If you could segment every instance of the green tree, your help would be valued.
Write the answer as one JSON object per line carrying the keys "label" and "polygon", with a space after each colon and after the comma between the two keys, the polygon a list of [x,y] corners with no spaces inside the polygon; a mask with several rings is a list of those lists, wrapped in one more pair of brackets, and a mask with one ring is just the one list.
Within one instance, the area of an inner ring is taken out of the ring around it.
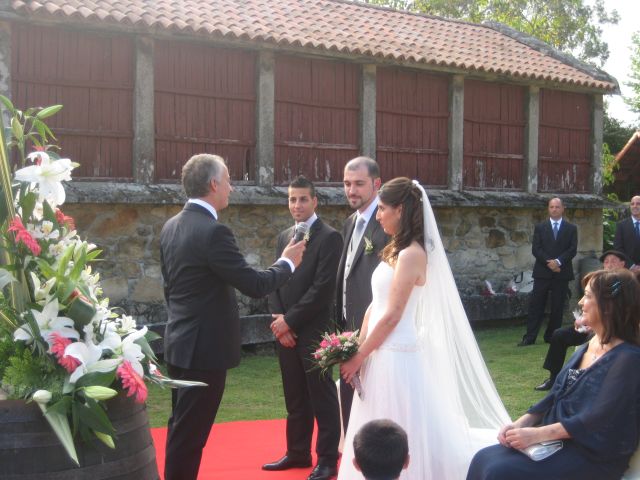
{"label": "green tree", "polygon": [[[625,99],[625,101],[635,113],[640,114],[640,30],[632,35],[631,71],[630,76],[631,80],[627,85],[631,87],[633,93],[631,97]],[[636,124],[640,127],[640,121]]]}
{"label": "green tree", "polygon": [[603,127],[603,142],[607,144],[611,153],[615,155],[622,150],[636,130],[634,127],[624,124],[619,120],[610,116],[607,110],[605,108]]}
{"label": "green tree", "polygon": [[499,22],[539,39],[560,50],[573,54],[583,60],[599,65],[603,65],[609,54],[608,44],[602,39],[602,30],[599,26],[608,23],[617,24],[619,16],[616,10],[607,11],[604,5],[604,0],[596,0],[592,3],[585,0],[365,0],[369,3],[393,7],[411,11],[470,21],[476,23],[487,21]]}

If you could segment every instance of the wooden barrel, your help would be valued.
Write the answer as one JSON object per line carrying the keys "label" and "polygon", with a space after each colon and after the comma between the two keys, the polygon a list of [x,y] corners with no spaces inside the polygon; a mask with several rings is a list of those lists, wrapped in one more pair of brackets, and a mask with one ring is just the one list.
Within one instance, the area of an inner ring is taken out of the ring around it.
{"label": "wooden barrel", "polygon": [[150,432],[145,406],[137,404],[122,394],[106,402],[109,417],[117,433],[115,439],[116,449],[110,449],[97,440],[89,444],[76,441],[76,446],[80,467],[76,466],[69,457],[36,404],[17,400],[0,400],[0,480],[98,480],[102,479],[135,480],[155,480],[159,478],[155,456],[155,451]]}

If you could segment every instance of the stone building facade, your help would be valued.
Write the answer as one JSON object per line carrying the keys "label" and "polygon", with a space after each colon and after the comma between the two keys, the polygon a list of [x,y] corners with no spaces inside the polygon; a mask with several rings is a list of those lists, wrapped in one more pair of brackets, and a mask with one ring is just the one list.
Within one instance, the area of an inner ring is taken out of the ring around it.
{"label": "stone building facade", "polygon": [[[240,248],[253,266],[268,266],[273,260],[275,235],[291,223],[286,206],[285,174],[303,172],[319,183],[320,215],[338,230],[349,213],[340,182],[345,160],[360,153],[379,159],[386,180],[395,175],[417,176],[430,195],[455,277],[472,321],[522,315],[526,302],[519,296],[483,300],[478,294],[484,280],[490,280],[499,292],[516,273],[532,269],[531,241],[534,224],[545,217],[548,198],[558,195],[565,201],[567,219],[579,226],[577,266],[601,250],[603,205],[601,171],[603,95],[620,91],[615,79],[504,26],[472,24],[338,0],[263,0],[190,2],[162,0],[154,2],[96,0],[92,11],[68,0],[0,2],[0,93],[18,101],[55,104],[65,95],[73,112],[86,114],[87,121],[74,124],[72,114],[61,120],[60,137],[79,152],[72,160],[83,163],[81,179],[69,183],[65,213],[75,217],[79,231],[105,252],[96,266],[112,304],[121,305],[147,323],[161,323],[165,316],[158,248],[159,233],[164,222],[180,209],[185,200],[177,181],[186,153],[196,148],[217,154],[226,149],[236,188],[221,219],[235,231]],[[196,71],[204,59],[215,56],[243,67],[251,76],[214,69],[201,76],[207,81],[216,73],[216,85],[203,88],[167,59],[191,58],[190,68]],[[219,101],[244,108],[206,111],[237,127],[239,135],[212,129],[203,133],[195,119],[201,108]],[[293,73],[302,68],[312,84],[331,84],[334,91],[312,98],[286,96],[299,80]],[[178,113],[164,110],[171,101],[190,106],[180,113],[193,130],[170,131],[166,119]],[[79,59],[67,52],[91,44],[84,63],[73,73],[56,62],[57,56],[72,64]],[[242,314],[266,313],[264,301],[241,298]],[[309,130],[290,128],[306,115],[314,119]],[[248,79],[249,88],[238,95],[233,89],[234,82]],[[160,84],[170,76],[184,75],[186,84]],[[76,145],[89,138],[100,139],[84,150]],[[487,97],[505,105],[494,112]],[[98,109],[83,98],[101,98]],[[330,128],[345,117],[344,128]],[[91,75],[78,78],[91,64]],[[385,32],[384,42],[379,41],[381,25]],[[57,44],[56,54],[46,57]]]}

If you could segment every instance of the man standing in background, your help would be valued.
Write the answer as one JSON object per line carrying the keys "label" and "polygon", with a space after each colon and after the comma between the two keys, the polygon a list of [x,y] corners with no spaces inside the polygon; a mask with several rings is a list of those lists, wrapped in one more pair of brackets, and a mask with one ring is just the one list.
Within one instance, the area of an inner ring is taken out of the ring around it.
{"label": "man standing in background", "polygon": [[[372,299],[371,277],[380,260],[379,254],[389,239],[376,219],[377,203],[377,193],[381,185],[380,170],[376,161],[368,157],[361,156],[351,160],[345,165],[343,181],[345,193],[349,206],[356,211],[346,221],[342,230],[344,245],[338,269],[337,282],[337,317],[339,326],[344,330],[355,330],[361,328],[364,315]],[[342,410],[343,428],[346,431],[348,425],[353,394],[353,387],[340,378],[340,398]]]}
{"label": "man standing in background", "polygon": [[631,263],[630,270],[635,271],[640,269],[640,196],[633,196],[630,202],[631,217],[621,221],[617,224],[614,241],[613,249],[624,253],[628,258]]}
{"label": "man standing in background", "polygon": [[324,332],[332,330],[332,308],[335,291],[336,273],[343,242],[340,233],[324,223],[316,214],[317,200],[314,184],[303,177],[298,177],[289,185],[288,194],[289,210],[296,224],[279,234],[277,241],[276,258],[280,256],[295,234],[297,226],[305,222],[308,228],[307,243],[304,260],[288,281],[269,296],[269,306],[274,320],[270,326],[278,341],[277,348],[287,411],[287,424],[286,428],[287,450],[285,456],[274,462],[263,465],[263,470],[275,471],[311,466],[311,448],[314,420],[318,426],[316,449],[318,461],[307,480],[329,480],[337,475],[338,448],[340,437],[340,417],[337,390],[330,371],[324,373],[313,366],[312,355]]}
{"label": "man standing in background", "polygon": [[539,331],[542,325],[547,298],[551,297],[550,315],[547,327],[544,334],[544,340],[549,344],[554,331],[561,326],[564,306],[569,293],[568,282],[574,279],[572,261],[577,252],[577,244],[578,238],[576,226],[563,219],[564,206],[560,198],[552,198],[548,204],[549,219],[535,225],[532,248],[532,253],[536,260],[533,269],[534,286],[531,294],[527,322],[527,330],[518,346],[526,346],[534,344]]}

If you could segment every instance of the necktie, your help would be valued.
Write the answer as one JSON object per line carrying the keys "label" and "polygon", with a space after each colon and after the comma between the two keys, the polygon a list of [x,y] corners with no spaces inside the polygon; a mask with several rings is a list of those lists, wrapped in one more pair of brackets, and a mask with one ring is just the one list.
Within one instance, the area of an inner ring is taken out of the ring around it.
{"label": "necktie", "polygon": [[350,245],[352,253],[354,253],[358,246],[362,237],[365,225],[365,221],[364,217],[359,217],[357,221],[356,220],[356,225],[352,236]]}
{"label": "necktie", "polygon": [[357,249],[363,234],[366,221],[363,217],[359,217],[356,222],[356,224],[350,241],[346,259],[343,281],[343,316],[346,320],[346,306],[347,284],[347,278],[349,274],[354,255]]}
{"label": "necktie", "polygon": [[640,221],[636,221],[635,223],[634,221],[635,232],[636,236],[640,238]]}
{"label": "necktie", "polygon": [[558,222],[554,222],[553,229],[554,240],[555,239],[557,239],[558,231]]}

